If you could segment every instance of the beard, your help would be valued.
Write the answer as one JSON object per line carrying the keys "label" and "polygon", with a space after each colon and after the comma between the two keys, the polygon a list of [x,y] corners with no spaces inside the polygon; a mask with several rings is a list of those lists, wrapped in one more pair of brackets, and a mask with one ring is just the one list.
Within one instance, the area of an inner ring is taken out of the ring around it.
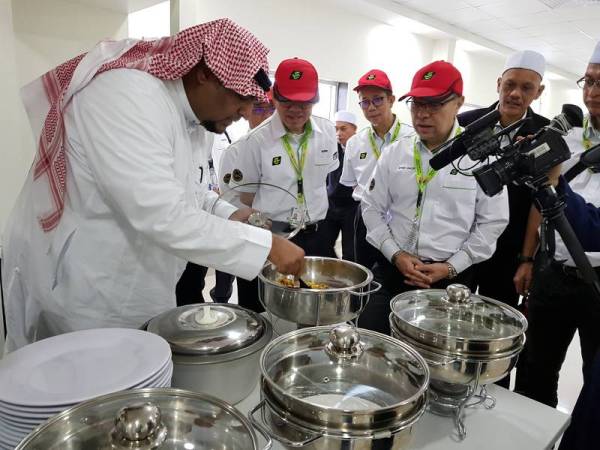
{"label": "beard", "polygon": [[215,121],[203,120],[205,121],[201,121],[200,123],[206,130],[210,132],[219,134],[221,132],[217,130],[217,126]]}

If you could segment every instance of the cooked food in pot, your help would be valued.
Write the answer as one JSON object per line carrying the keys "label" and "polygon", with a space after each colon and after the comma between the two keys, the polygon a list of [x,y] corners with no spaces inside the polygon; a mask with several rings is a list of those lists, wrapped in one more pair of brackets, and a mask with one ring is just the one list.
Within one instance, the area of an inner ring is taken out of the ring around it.
{"label": "cooked food in pot", "polygon": [[[277,279],[278,283],[286,287],[293,288],[299,288],[300,286],[299,281],[291,277],[281,277]],[[328,289],[330,286],[326,283],[320,283],[312,281],[304,281],[311,289]]]}

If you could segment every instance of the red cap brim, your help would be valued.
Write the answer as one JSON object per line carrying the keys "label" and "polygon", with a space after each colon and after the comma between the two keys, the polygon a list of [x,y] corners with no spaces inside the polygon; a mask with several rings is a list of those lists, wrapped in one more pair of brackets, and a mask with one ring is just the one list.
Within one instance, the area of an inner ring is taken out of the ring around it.
{"label": "red cap brim", "polygon": [[434,88],[426,87],[417,87],[400,97],[398,101],[402,101],[404,99],[408,97],[438,97],[444,94],[448,93],[448,90],[443,90]]}

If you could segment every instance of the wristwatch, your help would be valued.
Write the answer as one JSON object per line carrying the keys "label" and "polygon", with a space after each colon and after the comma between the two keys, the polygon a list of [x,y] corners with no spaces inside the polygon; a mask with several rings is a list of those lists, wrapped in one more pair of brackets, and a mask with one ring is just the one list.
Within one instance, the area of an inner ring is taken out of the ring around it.
{"label": "wristwatch", "polygon": [[534,257],[530,256],[526,256],[521,254],[519,254],[517,258],[519,263],[533,263],[534,261]]}
{"label": "wristwatch", "polygon": [[448,274],[447,278],[450,279],[452,279],[456,277],[457,276],[457,272],[455,268],[451,263],[447,262],[446,263],[447,267],[448,265]]}

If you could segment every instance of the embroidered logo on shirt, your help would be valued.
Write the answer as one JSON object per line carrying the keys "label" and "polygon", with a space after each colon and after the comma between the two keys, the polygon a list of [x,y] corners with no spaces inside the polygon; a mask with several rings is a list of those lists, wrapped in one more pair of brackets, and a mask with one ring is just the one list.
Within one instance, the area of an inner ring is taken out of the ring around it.
{"label": "embroidered logo on shirt", "polygon": [[231,173],[228,173],[224,175],[223,180],[225,184],[228,184],[230,182],[231,178]]}
{"label": "embroidered logo on shirt", "polygon": [[411,166],[400,166],[396,169],[399,170],[413,170],[414,172],[415,168]]}
{"label": "embroidered logo on shirt", "polygon": [[370,74],[365,78],[368,80],[374,80],[376,77],[376,75],[372,73]]}
{"label": "embroidered logo on shirt", "polygon": [[367,153],[368,152],[363,152],[359,154],[359,159],[364,160],[362,159],[366,159]]}
{"label": "embroidered logo on shirt", "polygon": [[234,169],[232,173],[232,178],[235,182],[239,182],[242,181],[243,177],[243,176],[242,172],[238,169]]}
{"label": "embroidered logo on shirt", "polygon": [[281,163],[281,156],[274,156],[272,160],[272,165],[275,166],[280,165]]}
{"label": "embroidered logo on shirt", "polygon": [[427,71],[423,76],[423,80],[428,80],[432,79],[435,74],[435,72],[433,71]]}
{"label": "embroidered logo on shirt", "polygon": [[303,73],[301,71],[295,70],[296,71],[292,71],[290,75],[290,79],[295,80],[299,80],[302,76]]}
{"label": "embroidered logo on shirt", "polygon": [[369,187],[369,191],[372,191],[374,189],[375,185],[375,179],[371,179],[371,181]]}

